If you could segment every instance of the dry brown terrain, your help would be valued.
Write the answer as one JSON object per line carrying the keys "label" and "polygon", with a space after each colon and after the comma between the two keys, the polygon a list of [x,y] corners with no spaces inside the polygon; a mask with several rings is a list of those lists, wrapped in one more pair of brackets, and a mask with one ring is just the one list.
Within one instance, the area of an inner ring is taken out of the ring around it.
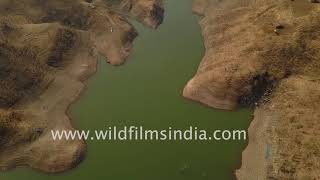
{"label": "dry brown terrain", "polygon": [[85,0],[50,0],[46,1],[32,0],[0,0],[0,144],[0,169],[5,170],[20,166],[27,166],[47,172],[60,172],[76,166],[84,156],[86,150],[84,142],[79,140],[69,141],[52,141],[50,130],[62,129],[66,130],[73,129],[66,112],[70,104],[77,98],[84,86],[84,82],[88,76],[95,72],[98,53],[107,58],[107,62],[113,65],[120,65],[130,53],[132,42],[138,34],[127,20],[128,17],[134,18],[149,27],[156,28],[162,21],[164,11],[161,0],[123,0],[119,1]]}
{"label": "dry brown terrain", "polygon": [[195,0],[193,10],[204,17],[200,22],[204,38],[206,53],[195,76],[187,85],[184,90],[184,96],[216,108],[232,110],[241,105],[255,107],[254,119],[249,129],[249,144],[243,154],[242,168],[236,171],[238,179],[248,180],[277,179],[282,180],[301,179],[312,180],[319,179],[320,169],[319,165],[320,159],[319,123],[320,85],[320,4],[313,1],[303,0],[242,0],[232,1],[210,0]]}
{"label": "dry brown terrain", "polygon": [[[193,10],[204,17],[200,22],[203,32],[206,53],[195,76],[184,89],[184,96],[216,108],[232,110],[241,105],[255,107],[254,119],[249,129],[250,143],[243,153],[242,167],[236,172],[238,179],[250,180],[265,179],[286,179],[309,180],[320,179],[320,145],[319,141],[320,71],[320,4],[304,0],[240,0],[232,1],[210,0],[195,0]],[[101,54],[107,58],[107,62],[116,65],[121,65],[130,52],[133,40],[138,34],[125,18],[132,17],[150,27],[155,28],[162,22],[163,10],[161,0],[123,0],[119,1],[85,0],[70,1],[66,0],[53,1],[25,0],[0,0],[0,169],[4,170],[20,166],[28,166],[48,172],[59,172],[73,167],[79,163],[85,154],[85,144],[82,140],[53,142],[49,130],[54,129],[73,129],[69,118],[65,113],[69,105],[77,98],[84,86],[84,82],[88,76],[95,72],[97,55]]]}

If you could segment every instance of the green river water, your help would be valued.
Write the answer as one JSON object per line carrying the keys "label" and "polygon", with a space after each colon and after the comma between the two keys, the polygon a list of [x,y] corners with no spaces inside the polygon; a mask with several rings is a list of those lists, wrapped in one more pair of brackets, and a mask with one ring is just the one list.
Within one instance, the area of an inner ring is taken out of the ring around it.
{"label": "green river water", "polygon": [[[191,13],[191,0],[168,0],[165,4],[166,15],[164,23],[156,30],[148,29],[137,23],[134,24],[139,33],[139,37],[135,40],[133,52],[124,66],[118,67],[113,67],[102,62],[99,63],[98,71],[88,82],[88,87],[79,101],[72,106],[71,113],[75,127],[82,129],[105,129],[109,126],[116,126],[121,127],[125,125],[143,126],[150,129],[185,128],[192,126],[209,130],[222,129],[247,129],[250,121],[250,110],[240,110],[233,112],[219,111],[185,99],[181,96],[184,85],[193,76],[204,53],[203,43],[200,28],[198,24],[199,17]],[[209,141],[205,142],[193,141],[127,141],[123,142],[117,141],[88,141],[88,153],[86,158],[77,168],[61,174],[49,175],[33,171],[27,168],[20,168],[0,175],[0,180],[19,180],[23,179],[44,180],[86,180],[90,179],[121,180],[199,180],[203,179],[220,180],[230,180],[234,178],[233,171],[240,165],[241,153],[246,145],[246,141]]]}

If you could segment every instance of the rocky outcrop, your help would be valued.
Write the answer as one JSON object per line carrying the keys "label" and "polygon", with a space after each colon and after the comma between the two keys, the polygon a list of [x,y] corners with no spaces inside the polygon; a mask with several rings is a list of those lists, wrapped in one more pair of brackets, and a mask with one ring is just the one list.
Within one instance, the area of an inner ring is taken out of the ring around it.
{"label": "rocky outcrop", "polygon": [[20,0],[15,1],[3,0],[0,3],[0,119],[0,169],[5,170],[20,166],[27,166],[47,172],[60,172],[76,166],[84,156],[86,150],[84,141],[77,139],[70,141],[63,140],[55,142],[51,136],[51,130],[74,130],[66,113],[69,106],[79,95],[84,87],[84,81],[95,72],[98,54],[107,58],[107,62],[114,65],[122,64],[131,51],[133,40],[138,34],[125,17],[133,17],[144,24],[154,29],[162,22],[163,10],[161,0],[136,0],[108,1],[96,0],[92,1],[84,0],[71,1],[65,0],[56,1]]}
{"label": "rocky outcrop", "polygon": [[[196,0],[193,7],[194,12],[203,16],[200,22],[205,43],[206,53],[195,76],[189,81],[184,90],[183,95],[188,98],[195,100],[216,108],[232,110],[241,105],[256,107],[255,112],[255,117],[249,129],[250,138],[248,146],[243,155],[242,168],[236,172],[238,179],[318,179],[319,169],[317,152],[319,148],[319,143],[310,141],[310,137],[317,137],[318,135],[314,129],[318,119],[314,112],[318,109],[319,100],[317,90],[320,74],[319,47],[320,19],[319,15],[320,7],[316,4],[306,0],[286,1],[268,1],[260,0],[230,1],[208,0]],[[296,115],[292,120],[292,114]]]}

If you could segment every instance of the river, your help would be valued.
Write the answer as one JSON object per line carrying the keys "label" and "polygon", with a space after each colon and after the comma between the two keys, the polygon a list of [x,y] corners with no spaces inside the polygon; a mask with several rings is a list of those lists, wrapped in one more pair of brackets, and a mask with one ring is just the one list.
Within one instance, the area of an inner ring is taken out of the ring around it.
{"label": "river", "polygon": [[[78,102],[73,105],[70,111],[75,127],[82,129],[102,129],[110,126],[141,125],[145,128],[158,129],[171,127],[176,128],[185,128],[192,126],[210,130],[221,129],[247,129],[250,122],[250,110],[239,110],[235,112],[219,111],[185,99],[181,96],[183,87],[196,71],[204,52],[204,48],[200,28],[198,24],[199,17],[195,16],[191,11],[192,0],[168,0],[165,4],[166,13],[164,23],[156,30],[149,29],[136,22],[132,22],[140,34],[135,41],[133,52],[125,65],[118,67],[113,67],[101,61],[98,66],[98,72],[88,80],[88,87]],[[212,141],[206,142],[166,141],[128,142],[89,141],[87,158],[77,168],[61,174],[49,175],[41,173],[25,168],[17,169],[0,175],[0,180],[19,180],[23,179],[44,180],[74,180],[102,179],[119,180],[193,180],[210,179],[229,180],[234,178],[233,171],[240,165],[241,153],[247,141],[222,141],[216,142]]]}

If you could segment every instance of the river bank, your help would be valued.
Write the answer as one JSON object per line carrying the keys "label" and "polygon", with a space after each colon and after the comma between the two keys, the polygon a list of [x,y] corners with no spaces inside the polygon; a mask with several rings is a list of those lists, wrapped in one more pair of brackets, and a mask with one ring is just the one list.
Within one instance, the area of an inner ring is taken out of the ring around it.
{"label": "river bank", "polygon": [[[70,110],[72,118],[77,120],[72,122],[77,129],[94,130],[110,126],[141,125],[145,128],[156,129],[165,129],[169,127],[182,129],[187,126],[192,126],[206,129],[210,131],[217,129],[247,129],[250,113],[246,110],[242,109],[235,112],[220,111],[205,107],[197,103],[193,103],[180,96],[183,86],[195,71],[204,52],[203,41],[198,24],[199,19],[191,11],[191,0],[186,1],[166,1],[166,15],[165,22],[155,31],[145,28],[140,23],[132,22],[140,35],[134,42],[132,54],[124,66],[114,67],[101,62],[98,66],[98,71],[87,83],[88,87]],[[99,179],[127,179],[128,177],[136,179],[173,179],[177,180],[194,179],[230,179],[234,178],[232,172],[239,159],[241,152],[245,145],[245,141],[189,142],[110,142],[88,141],[88,156],[73,170],[66,173],[52,175],[40,174],[28,169],[18,169],[1,176],[1,179],[19,179],[27,177],[34,179],[75,179],[79,180],[92,178]]]}
{"label": "river bank", "polygon": [[[132,43],[137,34],[135,30],[125,17],[132,17],[155,29],[162,21],[163,11],[161,1],[150,1],[140,0],[132,4],[126,1],[116,4],[107,4],[103,1],[96,1],[90,4],[80,1],[55,3],[51,1],[47,3],[37,3],[35,7],[33,0],[29,0],[22,3],[13,4],[6,1],[1,2],[1,9],[17,9],[12,11],[1,10],[1,34],[0,32],[2,70],[10,74],[1,75],[1,86],[7,88],[2,88],[0,94],[1,98],[1,139],[0,168],[3,171],[17,167],[26,166],[39,170],[51,173],[65,171],[78,165],[86,153],[86,146],[84,140],[65,141],[67,140],[54,141],[51,136],[50,130],[74,130],[66,112],[69,107],[80,95],[85,86],[84,83],[88,77],[95,73],[97,64],[98,53],[108,57],[108,63],[115,65],[122,64],[132,49]],[[41,9],[35,13],[30,13],[27,9]],[[14,14],[20,12],[20,17]],[[23,4],[25,8],[19,8]],[[22,57],[23,61],[19,61]]]}
{"label": "river bank", "polygon": [[[311,141],[310,136],[317,137],[317,133],[314,131],[317,118],[314,114],[319,103],[317,90],[319,74],[319,56],[317,52],[318,36],[318,18],[319,6],[315,3],[303,0],[279,2],[275,1],[249,1],[221,2],[213,0],[203,1],[199,0],[194,3],[194,12],[205,16],[200,22],[202,28],[206,49],[206,53],[195,76],[189,81],[184,90],[184,94],[187,98],[201,102],[212,107],[230,110],[242,105],[255,107],[254,119],[249,128],[249,144],[243,153],[241,169],[236,172],[238,179],[318,179],[318,150],[319,144]],[[308,160],[301,156],[298,152],[305,154],[312,159]],[[306,99],[306,93],[314,94]],[[298,88],[297,84],[303,85]]]}

